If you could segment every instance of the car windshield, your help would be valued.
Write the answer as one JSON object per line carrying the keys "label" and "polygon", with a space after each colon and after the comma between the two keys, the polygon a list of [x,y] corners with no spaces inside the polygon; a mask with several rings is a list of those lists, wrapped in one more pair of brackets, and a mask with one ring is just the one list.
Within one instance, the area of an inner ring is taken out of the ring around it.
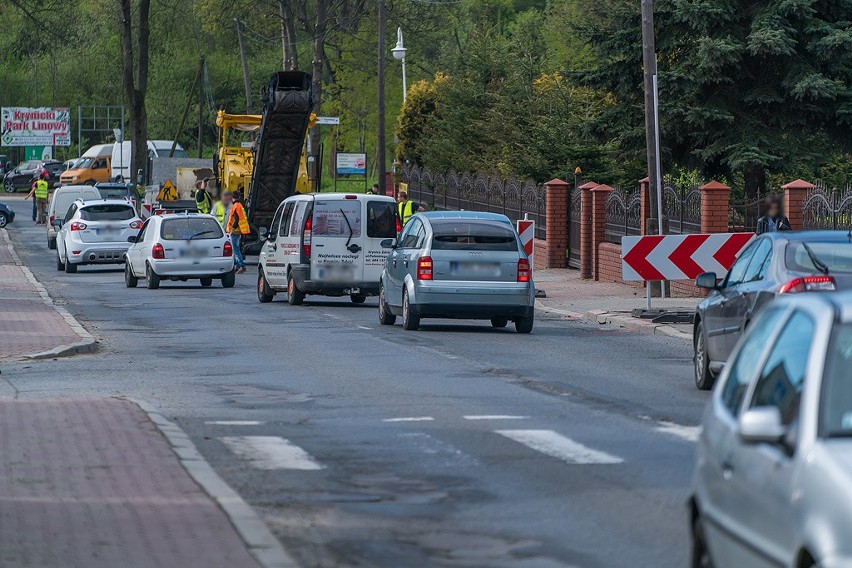
{"label": "car windshield", "polygon": [[[172,157],[175,158],[187,158],[188,156],[185,150],[178,148],[176,148]],[[159,150],[159,155],[161,156],[168,157],[171,149],[170,147],[164,150]]]}
{"label": "car windshield", "polygon": [[466,250],[489,251],[517,251],[518,247],[515,233],[511,226],[505,223],[467,220],[430,220],[433,232],[432,250]]}
{"label": "car windshield", "polygon": [[94,158],[82,158],[72,166],[75,169],[80,169],[89,168],[92,164]]}
{"label": "car windshield", "polygon": [[115,221],[128,220],[135,217],[135,210],[129,206],[117,204],[106,204],[102,205],[93,205],[80,209],[80,216],[82,220],[91,221]]}
{"label": "car windshield", "polygon": [[820,434],[831,437],[852,437],[852,374],[849,369],[852,364],[852,323],[835,325],[826,358],[824,379],[821,397],[820,428]]}
{"label": "car windshield", "polygon": [[847,237],[840,239],[828,241],[824,240],[820,241],[792,242],[786,246],[786,263],[788,268],[793,271],[810,272],[820,269],[811,258],[811,254],[821,263],[828,267],[829,273],[838,272],[852,272],[852,245]]}
{"label": "car windshield", "polygon": [[120,187],[116,188],[102,187],[97,187],[98,191],[103,199],[111,199],[122,198],[127,197],[128,193],[126,188]]}
{"label": "car windshield", "polygon": [[188,217],[184,218],[167,219],[163,221],[161,231],[161,237],[165,240],[184,240],[217,239],[222,237],[223,233],[220,225],[215,219],[211,218]]}

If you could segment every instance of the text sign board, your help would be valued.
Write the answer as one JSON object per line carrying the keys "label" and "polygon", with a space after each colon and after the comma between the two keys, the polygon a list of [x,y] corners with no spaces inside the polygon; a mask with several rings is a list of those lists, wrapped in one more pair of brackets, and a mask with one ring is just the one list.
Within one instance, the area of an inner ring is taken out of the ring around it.
{"label": "text sign board", "polygon": [[316,116],[316,125],[340,125],[340,117],[322,116]]}
{"label": "text sign board", "polygon": [[705,272],[715,272],[719,278],[725,276],[740,253],[753,237],[754,233],[720,233],[714,234],[627,236],[622,238],[622,279],[626,281],[652,281],[693,279]]}
{"label": "text sign board", "polygon": [[336,153],[336,173],[339,175],[353,175],[366,176],[366,153]]}
{"label": "text sign board", "polygon": [[35,108],[23,107],[1,107],[0,112],[0,145],[5,146],[70,146],[70,110],[63,107],[58,108],[42,107]]}

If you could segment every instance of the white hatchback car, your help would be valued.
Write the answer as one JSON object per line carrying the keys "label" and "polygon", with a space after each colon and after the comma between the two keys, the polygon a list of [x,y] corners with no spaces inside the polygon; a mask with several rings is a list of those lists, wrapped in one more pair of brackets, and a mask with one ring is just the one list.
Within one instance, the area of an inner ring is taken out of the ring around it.
{"label": "white hatchback car", "polygon": [[206,214],[185,213],[153,216],[147,220],[139,233],[131,238],[132,244],[128,250],[125,271],[125,282],[127,287],[135,287],[140,278],[145,278],[148,289],[157,289],[163,279],[183,281],[199,279],[202,286],[210,286],[214,279],[219,279],[225,288],[233,287],[235,283],[234,261],[232,245],[214,216]]}
{"label": "white hatchback car", "polygon": [[58,227],[56,270],[75,273],[80,265],[93,264],[120,264],[124,262],[129,245],[128,238],[135,235],[142,225],[142,221],[131,204],[125,200],[76,200],[69,208],[64,219],[54,219],[54,226]]}

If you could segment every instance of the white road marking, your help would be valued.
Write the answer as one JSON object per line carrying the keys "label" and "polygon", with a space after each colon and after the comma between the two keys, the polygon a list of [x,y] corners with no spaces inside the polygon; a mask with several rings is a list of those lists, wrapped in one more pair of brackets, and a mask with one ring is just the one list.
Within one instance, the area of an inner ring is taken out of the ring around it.
{"label": "white road marking", "polygon": [[657,424],[659,425],[656,429],[657,431],[676,436],[684,440],[691,442],[697,442],[701,432],[701,426],[686,426],[666,421],[658,421]]}
{"label": "white road marking", "polygon": [[430,416],[419,416],[417,417],[402,417],[383,419],[383,422],[413,422],[428,421],[432,421],[435,419]]}
{"label": "white road marking", "polygon": [[283,438],[274,436],[245,436],[241,437],[225,437],[219,438],[232,452],[249,460],[255,468],[267,470],[286,469],[310,471],[323,469],[323,466],[316,462],[308,453],[298,446]]}
{"label": "white road marking", "polygon": [[363,330],[368,330],[372,329],[372,328],[364,326],[358,325],[356,327]]}
{"label": "white road marking", "polygon": [[205,424],[212,425],[219,425],[242,426],[247,426],[260,425],[264,423],[259,421],[243,420],[220,420],[218,421],[206,421]]}
{"label": "white road marking", "polygon": [[528,416],[514,415],[464,415],[463,418],[467,420],[519,420],[528,419]]}
{"label": "white road marking", "polygon": [[621,458],[607,453],[589,448],[569,438],[563,436],[551,430],[496,430],[497,433],[520,443],[532,449],[572,464],[615,464],[624,462]]}

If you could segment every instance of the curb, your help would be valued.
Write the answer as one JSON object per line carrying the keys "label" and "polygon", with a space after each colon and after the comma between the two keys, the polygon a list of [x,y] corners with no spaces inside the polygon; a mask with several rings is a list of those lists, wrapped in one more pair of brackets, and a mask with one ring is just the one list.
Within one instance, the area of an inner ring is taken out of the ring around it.
{"label": "curb", "polygon": [[33,286],[45,304],[52,307],[66,322],[76,334],[80,337],[80,341],[59,346],[47,351],[23,356],[26,358],[37,360],[61,357],[97,351],[97,341],[94,336],[85,329],[79,322],[66,308],[56,305],[45,287],[39,282],[31,271],[22,261],[15,250],[7,230],[4,228],[0,229],[6,242],[11,257],[16,266],[20,267],[26,278]]}
{"label": "curb", "polygon": [[213,469],[201,455],[186,433],[175,424],[167,419],[156,407],[144,401],[131,398],[125,398],[141,408],[169,443],[182,465],[193,479],[219,506],[225,513],[250,552],[263,568],[298,568],[296,561],[292,558],[250,505],[245,502]]}
{"label": "curb", "polygon": [[584,320],[604,325],[611,325],[630,330],[656,334],[686,340],[692,340],[692,335],[681,331],[668,324],[656,324],[627,315],[622,312],[610,312],[600,309],[590,310],[584,313],[562,310],[548,306],[537,300],[536,309],[547,313],[551,313],[572,319]]}

